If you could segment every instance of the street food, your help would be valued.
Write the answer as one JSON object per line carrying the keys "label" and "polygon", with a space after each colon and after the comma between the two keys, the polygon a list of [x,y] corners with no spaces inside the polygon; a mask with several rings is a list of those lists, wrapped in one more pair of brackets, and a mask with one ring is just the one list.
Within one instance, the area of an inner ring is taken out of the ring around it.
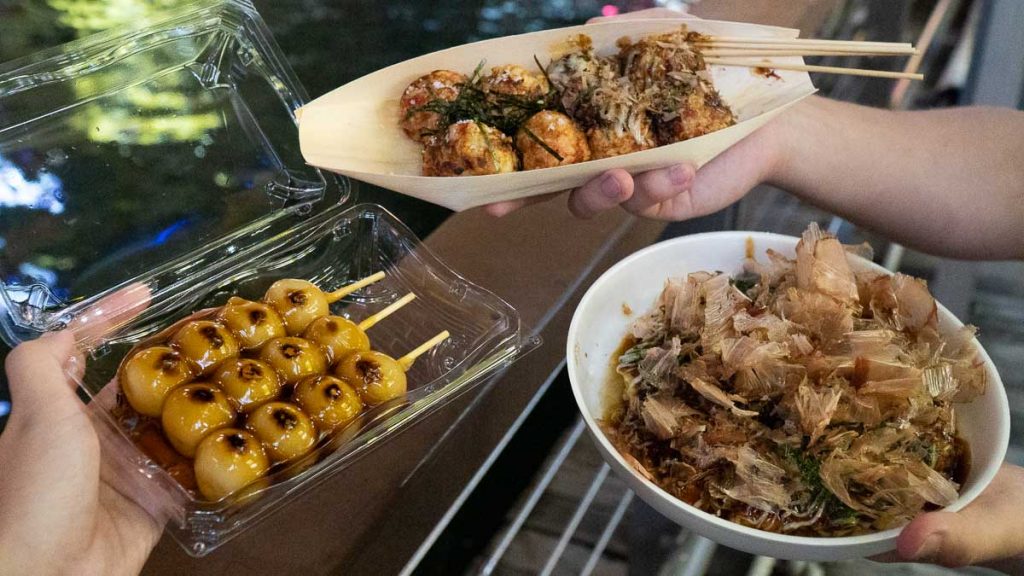
{"label": "street food", "polygon": [[313,447],[318,437],[316,429],[309,417],[298,406],[285,402],[276,401],[260,406],[247,418],[246,427],[261,443],[270,459],[275,462],[286,462],[307,454]]}
{"label": "street food", "polygon": [[221,364],[212,376],[212,381],[222,389],[236,409],[240,412],[248,412],[264,403],[277,398],[281,392],[282,383],[276,371],[268,363],[252,358],[236,357]]}
{"label": "street food", "polygon": [[767,261],[756,261],[750,253],[742,273],[732,277],[720,272],[699,272],[668,280],[653,310],[635,321],[616,361],[621,400],[606,414],[601,426],[612,442],[646,477],[676,497],[711,514],[766,531],[807,536],[842,536],[870,533],[903,525],[922,511],[947,506],[956,500],[970,460],[967,443],[958,436],[955,408],[985,392],[985,372],[973,343],[974,328],[969,326],[949,335],[938,331],[936,303],[922,279],[853,269],[845,246],[812,224],[797,245],[795,261],[769,250]]}
{"label": "street food", "polygon": [[141,350],[129,357],[120,371],[119,380],[121,388],[131,405],[142,415],[152,417],[160,416],[165,398],[172,389],[190,380],[193,376],[192,370],[178,351],[167,346],[155,346]]}
{"label": "street food", "polygon": [[425,176],[457,176],[494,174],[559,166],[620,155],[694,138],[733,125],[736,117],[712,85],[699,45],[708,38],[684,28],[676,32],[646,37],[634,42],[620,40],[618,53],[610,56],[596,55],[590,38],[584,34],[570,39],[572,49],[533,73],[518,65],[495,66],[484,74],[483,63],[469,76],[450,70],[436,70],[411,82],[401,98],[399,124],[409,137],[423,145],[422,169]]}
{"label": "street food", "polygon": [[330,375],[322,375],[305,379],[296,386],[294,397],[297,402],[309,415],[315,423],[317,427],[324,431],[331,432],[350,422],[363,411],[364,404],[357,392],[348,382]]}
{"label": "street food", "polygon": [[197,445],[209,433],[233,424],[236,416],[225,394],[214,385],[202,382],[196,382],[177,388],[170,393],[165,401],[161,417],[161,422],[164,433],[174,448],[181,454],[190,458],[194,456]]}
{"label": "street food", "polygon": [[449,338],[445,331],[396,360],[372,349],[366,332],[416,299],[411,292],[358,322],[331,313],[329,304],[384,277],[380,272],[329,293],[306,280],[282,279],[271,285],[261,303],[232,296],[223,307],[177,323],[147,345],[128,353],[118,372],[123,400],[116,409],[150,456],[186,488],[208,499],[219,500],[271,472],[272,466],[296,460],[314,450],[320,440],[356,419],[366,409],[407,393],[406,372],[418,356]]}
{"label": "street food", "polygon": [[232,494],[265,476],[269,468],[270,463],[265,451],[258,439],[248,432],[233,428],[227,428],[215,432],[205,437],[196,450],[195,465],[195,476],[199,491],[207,500],[216,501]]}

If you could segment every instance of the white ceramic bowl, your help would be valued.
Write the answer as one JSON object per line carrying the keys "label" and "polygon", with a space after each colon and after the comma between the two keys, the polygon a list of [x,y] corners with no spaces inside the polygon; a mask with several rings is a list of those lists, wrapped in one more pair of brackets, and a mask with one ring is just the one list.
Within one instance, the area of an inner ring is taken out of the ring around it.
{"label": "white ceramic bowl", "polygon": [[[626,480],[640,498],[670,519],[696,533],[730,547],[750,553],[786,559],[833,561],[870,556],[894,549],[899,528],[865,535],[842,537],[807,537],[778,534],[747,527],[713,516],[679,500],[644,478],[627,464],[597,425],[604,408],[604,390],[611,377],[611,359],[634,319],[650,310],[668,277],[685,277],[689,272],[718,270],[731,274],[741,271],[747,238],[753,239],[755,256],[761,260],[769,247],[792,258],[798,238],[773,234],[737,231],[699,234],[666,241],[637,252],[612,267],[593,284],[581,300],[570,326],[567,341],[568,372],[574,396],[598,449],[613,470]],[[987,375],[986,392],[971,403],[957,406],[958,429],[971,448],[970,470],[959,499],[946,509],[953,511],[963,508],[987,486],[1004,460],[1009,438],[1009,409],[1004,387],[991,360],[979,344]],[[939,304],[939,326],[942,331],[953,330],[963,324]],[[882,267],[855,257],[854,266],[886,272]]]}

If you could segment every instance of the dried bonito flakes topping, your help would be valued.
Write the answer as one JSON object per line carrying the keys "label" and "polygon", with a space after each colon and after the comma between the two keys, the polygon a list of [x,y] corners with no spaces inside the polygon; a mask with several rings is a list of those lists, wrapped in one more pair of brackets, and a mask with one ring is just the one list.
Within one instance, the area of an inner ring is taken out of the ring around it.
{"label": "dried bonito flakes topping", "polygon": [[970,462],[967,444],[956,434],[955,404],[970,401],[985,391],[985,372],[974,344],[973,326],[943,334],[937,327],[937,306],[924,281],[902,274],[888,275],[852,266],[848,248],[812,223],[797,245],[795,261],[770,250],[764,259],[747,258],[743,272],[733,277],[717,272],[697,272],[667,281],[654,309],[634,322],[616,367],[624,385],[621,405],[610,411],[601,425],[616,446],[638,469],[671,494],[703,510],[748,526],[795,535],[834,536],[861,534],[903,525],[921,511],[954,503]]}
{"label": "dried bonito flakes topping", "polygon": [[554,167],[621,155],[695,138],[736,124],[736,116],[714,88],[698,43],[707,38],[684,27],[675,32],[618,42],[619,53],[599,57],[586,34],[569,39],[569,51],[543,66],[535,56],[536,71],[517,65],[501,65],[486,70],[484,61],[468,76],[452,70],[434,70],[414,80],[401,95],[399,125],[408,137],[422,145],[422,171],[425,176],[486,175]]}

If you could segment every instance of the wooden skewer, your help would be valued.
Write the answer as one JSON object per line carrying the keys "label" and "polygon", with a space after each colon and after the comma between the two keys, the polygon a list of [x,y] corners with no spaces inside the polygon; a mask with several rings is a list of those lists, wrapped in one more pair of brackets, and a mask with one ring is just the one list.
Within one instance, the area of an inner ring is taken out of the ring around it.
{"label": "wooden skewer", "polygon": [[754,44],[777,45],[794,45],[806,47],[814,45],[834,47],[843,46],[854,47],[862,49],[905,50],[914,48],[910,43],[905,43],[870,41],[839,40],[797,38],[751,37],[734,37],[712,36],[698,42],[708,44]]}
{"label": "wooden skewer", "polygon": [[920,80],[924,78],[923,74],[891,71],[874,70],[826,66],[791,64],[784,64],[764,61],[750,60],[736,60],[725,58],[705,58],[705,62],[709,64],[778,70],[802,71],[823,73],[885,78],[904,78],[916,80]]}
{"label": "wooden skewer", "polygon": [[713,49],[701,51],[702,55],[706,57],[772,57],[795,56],[856,56],[879,57],[893,57],[906,56],[906,54],[880,53],[844,51],[818,50],[734,50],[730,49],[720,50]]}
{"label": "wooden skewer", "polygon": [[837,52],[845,54],[866,54],[877,55],[910,56],[921,51],[912,47],[906,48],[890,49],[869,47],[814,45],[808,46],[797,44],[735,44],[729,43],[721,44],[717,43],[709,44],[697,43],[693,45],[702,50],[721,50],[766,52],[775,51],[785,51],[805,53],[814,51],[825,52]]}
{"label": "wooden skewer", "polygon": [[449,331],[445,330],[433,337],[397,360],[403,370],[408,371],[419,356],[450,337]]}
{"label": "wooden skewer", "polygon": [[383,309],[359,322],[358,327],[365,332],[367,330],[415,299],[416,295],[413,293],[409,293],[404,296]]}
{"label": "wooden skewer", "polygon": [[325,294],[328,303],[333,303],[350,294],[360,289],[378,281],[384,278],[386,274],[382,271],[378,272],[332,292]]}
{"label": "wooden skewer", "polygon": [[721,49],[713,48],[700,51],[704,57],[763,57],[786,56],[853,56],[886,57],[912,56],[917,53],[906,53],[871,52],[854,50],[792,50],[786,49],[782,50],[768,49],[741,49],[727,48]]}

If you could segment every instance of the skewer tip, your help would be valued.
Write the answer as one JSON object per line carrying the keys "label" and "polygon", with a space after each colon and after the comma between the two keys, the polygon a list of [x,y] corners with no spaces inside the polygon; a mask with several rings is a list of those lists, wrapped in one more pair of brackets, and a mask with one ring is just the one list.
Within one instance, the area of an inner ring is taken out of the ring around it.
{"label": "skewer tip", "polygon": [[397,360],[403,370],[408,371],[418,357],[448,339],[451,334],[446,330],[444,330]]}
{"label": "skewer tip", "polygon": [[331,303],[335,302],[348,295],[360,289],[376,282],[384,278],[385,274],[382,270],[332,292],[326,294],[327,301]]}

